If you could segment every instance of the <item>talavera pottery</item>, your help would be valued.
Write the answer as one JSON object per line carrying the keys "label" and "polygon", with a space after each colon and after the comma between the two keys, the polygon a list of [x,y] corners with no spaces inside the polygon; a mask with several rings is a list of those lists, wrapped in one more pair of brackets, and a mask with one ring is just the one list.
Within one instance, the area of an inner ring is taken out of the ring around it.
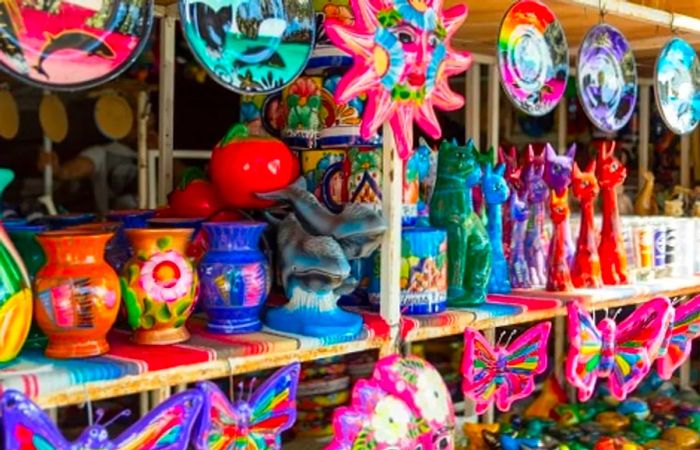
{"label": "talavera pottery", "polygon": [[335,213],[342,211],[343,205],[347,201],[345,164],[346,158],[346,151],[341,149],[312,149],[300,151],[301,169],[303,175],[306,179],[308,189],[331,211]]}
{"label": "talavera pottery", "polygon": [[697,126],[700,121],[700,65],[697,54],[693,48],[683,39],[674,36],[664,47],[656,60],[655,73],[655,86],[654,90],[658,108],[664,122],[670,130],[677,134],[686,134],[692,132]]}
{"label": "talavera pottery", "polygon": [[0,284],[2,294],[0,296],[0,342],[4,345],[0,346],[0,363],[9,361],[16,357],[22,347],[27,336],[32,322],[32,295],[29,278],[20,258],[3,227],[0,225],[0,271],[2,275]]}
{"label": "talavera pottery", "polygon": [[501,75],[500,79],[505,92],[516,107],[531,116],[543,116],[554,109],[565,93],[569,69],[569,57],[567,41],[562,27],[550,8],[536,0],[523,0],[514,3],[504,15],[499,33],[498,46],[498,63]]}
{"label": "talavera pottery", "polygon": [[313,48],[315,35],[315,23],[311,2],[302,0],[281,1],[275,0],[250,1],[246,0],[183,0],[178,3],[184,36],[193,53],[212,78],[227,88],[241,94],[263,94],[278,91],[298,77],[304,68]]}
{"label": "talavera pottery", "polygon": [[608,24],[602,23],[590,29],[579,46],[576,78],[579,97],[583,110],[594,125],[601,130],[607,132],[616,132],[625,126],[634,113],[638,93],[636,61],[629,43],[619,30]]}
{"label": "talavera pottery", "polygon": [[197,301],[199,284],[197,274],[185,253],[193,229],[137,229],[125,230],[131,243],[134,256],[124,267],[120,279],[130,327],[134,330],[132,340],[138,344],[165,345],[185,341],[190,335],[184,324],[192,312]]}
{"label": "talavera pottery", "polygon": [[117,274],[104,259],[105,246],[113,233],[82,230],[63,230],[40,233],[37,238],[45,252],[47,263],[37,272],[34,284],[36,321],[50,340],[45,351],[47,356],[57,358],[75,358],[95,356],[105,353],[110,348],[105,337],[116,320],[120,303],[120,288]]}
{"label": "talavera pottery", "polygon": [[260,315],[271,284],[269,263],[259,247],[259,241],[267,224],[258,222],[222,222],[218,223],[205,223],[203,226],[209,241],[209,249],[200,261],[198,268],[200,283],[200,305],[208,316],[207,327],[210,332],[227,334],[253,332],[262,329]]}
{"label": "talavera pottery", "polygon": [[173,228],[186,228],[194,230],[189,242],[187,246],[186,255],[194,261],[198,261],[205,252],[208,246],[206,236],[202,231],[203,218],[163,218],[157,217],[148,220],[148,227],[164,229]]}
{"label": "talavera pottery", "polygon": [[30,85],[53,90],[75,90],[89,88],[115,77],[127,68],[142,51],[148,40],[153,20],[153,0],[143,0],[132,2],[121,0],[98,3],[20,0],[0,4],[0,15],[3,19],[3,41],[0,47],[0,69]]}

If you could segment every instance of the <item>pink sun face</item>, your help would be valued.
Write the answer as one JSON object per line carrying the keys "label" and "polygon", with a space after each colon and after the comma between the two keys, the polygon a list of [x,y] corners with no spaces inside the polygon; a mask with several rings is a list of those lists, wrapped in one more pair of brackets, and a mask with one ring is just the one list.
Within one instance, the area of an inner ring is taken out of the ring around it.
{"label": "pink sun face", "polygon": [[353,66],[340,81],[335,95],[337,104],[345,103],[363,94],[367,94],[368,100],[362,120],[361,132],[364,139],[368,139],[375,134],[383,123],[389,120],[399,156],[404,160],[410,157],[413,141],[412,122],[416,122],[427,134],[436,139],[442,134],[434,109],[455,110],[463,106],[464,98],[449,89],[448,77],[463,72],[469,68],[472,60],[468,53],[454,51],[450,45],[451,38],[467,16],[466,5],[457,5],[443,12],[441,0],[350,0],[356,20],[352,26],[330,19],[325,23],[327,34],[334,44],[354,58]]}

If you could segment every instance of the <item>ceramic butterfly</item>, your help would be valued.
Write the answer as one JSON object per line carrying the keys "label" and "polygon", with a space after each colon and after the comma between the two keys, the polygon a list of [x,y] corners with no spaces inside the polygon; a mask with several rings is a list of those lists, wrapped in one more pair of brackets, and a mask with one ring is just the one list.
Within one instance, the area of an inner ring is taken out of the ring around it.
{"label": "ceramic butterfly", "polygon": [[195,449],[200,450],[246,449],[251,450],[279,449],[281,445],[280,433],[292,427],[296,419],[296,394],[301,367],[299,363],[294,363],[279,370],[268,379],[247,399],[240,398],[232,404],[224,393],[214,384],[210,382],[198,383],[197,389],[204,394],[204,404],[202,410],[202,417],[195,441]]}
{"label": "ceramic butterfly", "polygon": [[[128,411],[117,416],[105,424],[97,424],[87,427],[74,443],[66,440],[52,421],[40,408],[22,393],[11,389],[3,393],[0,403],[5,439],[5,450],[150,450],[185,450],[190,440],[190,434],[201,409],[203,401],[201,393],[191,390],[172,396],[113,440],[109,438],[107,427],[120,416],[129,415]],[[101,410],[98,414],[98,423],[102,415]]]}
{"label": "ceramic butterfly", "polygon": [[596,326],[593,317],[576,302],[568,303],[568,331],[570,347],[566,363],[566,376],[568,381],[578,389],[578,396],[581,401],[586,401],[592,396],[597,378],[607,378],[611,395],[618,400],[624,400],[628,393],[633,391],[650,370],[664,343],[668,328],[672,322],[674,312],[669,300],[665,298],[656,298],[639,307],[618,325],[612,318],[606,317]]}
{"label": "ceramic butterfly", "polygon": [[476,413],[483,413],[493,401],[501,412],[509,410],[512,403],[531,394],[535,386],[534,377],[547,369],[547,344],[551,326],[550,322],[543,322],[529,329],[510,344],[493,346],[489,344],[480,332],[468,328],[465,332],[465,349],[462,367],[463,381],[462,388],[465,396],[476,401]]}
{"label": "ceramic butterfly", "polygon": [[675,316],[667,334],[667,344],[663,348],[662,354],[657,358],[657,370],[660,377],[666,380],[670,379],[675,371],[686,361],[690,353],[692,347],[691,342],[700,335],[700,295],[695,297],[686,303],[675,308]]}

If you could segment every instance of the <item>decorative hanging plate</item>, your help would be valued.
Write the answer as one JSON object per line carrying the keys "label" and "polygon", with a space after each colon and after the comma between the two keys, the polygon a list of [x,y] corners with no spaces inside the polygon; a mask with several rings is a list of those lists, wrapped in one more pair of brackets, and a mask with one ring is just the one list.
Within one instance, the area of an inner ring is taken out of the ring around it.
{"label": "decorative hanging plate", "polygon": [[678,38],[672,38],[664,47],[657,59],[655,69],[655,93],[657,104],[663,120],[670,130],[678,134],[687,134],[694,130],[700,121],[700,66],[697,53],[685,40]]}
{"label": "decorative hanging plate", "polygon": [[535,116],[542,116],[553,110],[564,94],[569,71],[568,62],[569,57],[567,40],[561,25],[551,10],[546,5],[534,0],[522,0],[512,5],[503,18],[498,37],[498,59],[501,83],[507,95],[515,106],[527,114]]}
{"label": "decorative hanging plate", "polygon": [[59,143],[63,141],[67,135],[68,131],[68,120],[65,106],[58,96],[54,95],[47,95],[43,97],[39,106],[39,116],[40,124],[45,136],[55,143]]}
{"label": "decorative hanging plate", "polygon": [[19,115],[17,103],[9,90],[4,89],[0,89],[0,137],[7,139],[12,139],[17,135],[19,127]]}
{"label": "decorative hanging plate", "polygon": [[142,50],[148,39],[153,19],[153,0],[7,0],[0,3],[0,68],[21,80],[35,86],[55,90],[74,90],[88,88],[109,80],[126,69]]}
{"label": "decorative hanging plate", "polygon": [[179,7],[184,36],[195,56],[214,79],[225,87],[241,94],[252,94],[271,93],[279,90],[294,80],[303,70],[314,46],[315,30],[315,17],[311,2],[307,0],[179,0]]}
{"label": "decorative hanging plate", "polygon": [[132,109],[126,99],[119,95],[115,94],[106,94],[99,97],[95,104],[94,115],[97,126],[101,133],[109,139],[118,140],[122,139],[128,135],[132,129],[134,116]]}
{"label": "decorative hanging plate", "polygon": [[636,63],[631,47],[620,31],[610,25],[603,23],[592,27],[583,39],[578,52],[577,87],[583,109],[593,124],[601,130],[607,132],[615,132],[625,126],[634,112],[638,93]]}

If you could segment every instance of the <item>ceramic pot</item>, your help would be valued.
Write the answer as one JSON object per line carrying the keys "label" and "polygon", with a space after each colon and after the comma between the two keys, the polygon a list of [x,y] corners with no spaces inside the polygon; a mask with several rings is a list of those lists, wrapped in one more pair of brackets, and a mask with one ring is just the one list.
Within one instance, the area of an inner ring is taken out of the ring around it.
{"label": "ceramic pot", "polygon": [[122,224],[124,229],[131,229],[146,228],[148,225],[148,220],[154,217],[156,213],[154,210],[145,210],[133,209],[131,210],[120,210],[110,211],[106,216],[107,220],[111,222],[118,222]]}
{"label": "ceramic pot", "polygon": [[36,321],[47,336],[49,341],[45,352],[47,356],[55,358],[77,358],[95,356],[106,353],[110,348],[105,337],[116,320],[119,309],[120,289],[118,277],[113,268],[104,259],[105,246],[113,234],[108,232],[84,230],[63,230],[40,233],[37,237],[46,255],[46,264],[37,272],[34,284]]}
{"label": "ceramic pot", "polygon": [[15,358],[22,347],[30,329],[32,317],[32,297],[29,278],[19,255],[2,226],[0,226],[0,344],[0,363],[6,362]]}
{"label": "ceramic pot", "polygon": [[138,344],[157,345],[165,345],[186,341],[190,335],[184,323],[193,311],[198,295],[198,276],[185,252],[193,229],[138,229],[126,230],[127,237],[131,243],[134,256],[124,267],[121,278],[123,297],[128,316],[128,323],[134,331],[132,340]]}
{"label": "ceramic pot", "polygon": [[186,254],[192,261],[198,261],[206,251],[208,246],[206,235],[202,231],[203,218],[152,218],[147,221],[149,228],[166,229],[183,229],[185,228],[194,230],[192,235],[187,245]]}
{"label": "ceramic pot", "polygon": [[73,226],[87,224],[95,221],[96,217],[95,214],[89,213],[75,213],[71,214],[63,214],[45,217],[46,222],[52,230],[61,230]]}
{"label": "ceramic pot", "polygon": [[203,226],[209,240],[209,249],[200,261],[198,269],[201,287],[200,299],[203,310],[208,314],[208,331],[225,334],[253,332],[262,329],[260,314],[271,284],[269,265],[266,256],[259,250],[259,241],[267,224],[259,222],[221,222],[219,223],[205,223]]}
{"label": "ceramic pot", "polygon": [[98,222],[86,224],[65,228],[68,230],[80,230],[96,232],[105,232],[112,233],[112,237],[106,244],[104,257],[108,264],[119,274],[125,263],[130,259],[131,255],[129,249],[129,243],[122,231],[122,224],[115,222]]}

